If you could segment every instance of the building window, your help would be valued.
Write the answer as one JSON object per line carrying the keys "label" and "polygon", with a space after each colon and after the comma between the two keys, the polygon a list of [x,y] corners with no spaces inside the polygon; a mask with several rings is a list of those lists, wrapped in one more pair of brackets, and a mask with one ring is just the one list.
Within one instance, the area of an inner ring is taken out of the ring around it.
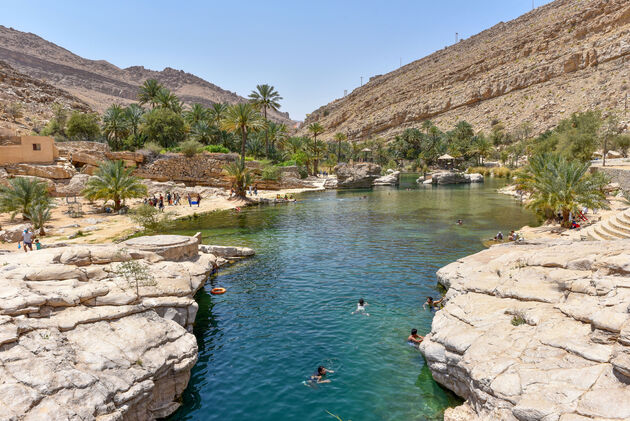
{"label": "building window", "polygon": [[33,145],[32,143],[33,150],[36,151],[40,151],[41,149],[41,144],[34,143]]}

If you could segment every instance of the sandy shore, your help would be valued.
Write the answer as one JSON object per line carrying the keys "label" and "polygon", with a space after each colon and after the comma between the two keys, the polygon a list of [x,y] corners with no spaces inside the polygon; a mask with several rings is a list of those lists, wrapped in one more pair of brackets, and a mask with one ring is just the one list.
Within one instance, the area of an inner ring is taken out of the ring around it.
{"label": "sandy shore", "polygon": [[[102,202],[90,205],[86,199],[79,198],[84,215],[79,218],[73,218],[68,213],[69,206],[64,198],[55,198],[56,207],[52,211],[52,218],[45,229],[48,235],[40,237],[40,241],[43,245],[55,243],[82,244],[110,243],[127,237],[142,229],[127,215],[107,214],[101,212]],[[225,196],[216,195],[203,198],[199,207],[194,204],[191,208],[187,203],[176,206],[166,206],[165,211],[171,213],[175,219],[195,214],[200,214],[246,206],[248,202],[241,200],[230,200]],[[269,191],[259,191],[258,197],[271,199],[280,194],[281,196],[321,190],[321,186],[312,188],[289,189]],[[15,226],[24,224],[19,214],[14,221],[10,220],[9,214],[0,214],[0,226],[4,229],[10,229]],[[128,200],[128,204],[132,209],[142,203],[141,199]],[[17,247],[17,243],[0,243],[0,248],[7,249]],[[71,239],[67,238],[79,231],[84,235]]]}

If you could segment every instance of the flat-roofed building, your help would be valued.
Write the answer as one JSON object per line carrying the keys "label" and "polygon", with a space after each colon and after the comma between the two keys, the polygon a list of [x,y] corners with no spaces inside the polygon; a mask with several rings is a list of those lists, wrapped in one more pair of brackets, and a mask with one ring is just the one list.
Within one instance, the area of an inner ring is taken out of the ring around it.
{"label": "flat-roofed building", "polygon": [[5,129],[0,129],[0,166],[5,165],[21,163],[29,163],[48,164],[52,163],[59,157],[59,153],[57,149],[53,138],[46,136],[17,136],[12,131]]}

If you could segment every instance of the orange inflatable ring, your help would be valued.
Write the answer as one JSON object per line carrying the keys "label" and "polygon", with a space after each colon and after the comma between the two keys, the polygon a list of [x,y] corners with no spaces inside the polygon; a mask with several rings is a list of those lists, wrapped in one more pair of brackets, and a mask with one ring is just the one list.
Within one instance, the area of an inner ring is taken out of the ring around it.
{"label": "orange inflatable ring", "polygon": [[211,290],[211,294],[218,295],[224,294],[226,291],[226,289],[221,287],[216,287],[218,288],[214,288]]}

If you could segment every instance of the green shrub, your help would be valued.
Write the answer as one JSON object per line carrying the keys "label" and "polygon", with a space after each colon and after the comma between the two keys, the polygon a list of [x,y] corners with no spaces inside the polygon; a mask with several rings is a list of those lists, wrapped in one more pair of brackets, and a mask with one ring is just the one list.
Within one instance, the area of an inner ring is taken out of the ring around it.
{"label": "green shrub", "polygon": [[500,178],[510,178],[512,173],[512,172],[509,168],[503,167],[499,167],[497,168],[493,168],[492,171],[493,176]]}
{"label": "green shrub", "polygon": [[487,168],[485,167],[469,167],[468,169],[467,167],[466,173],[470,173],[468,174],[475,173],[482,174],[483,176],[487,170]]}
{"label": "green shrub", "polygon": [[306,166],[302,165],[298,165],[298,167],[297,169],[301,179],[304,179],[308,177],[308,170]]}
{"label": "green shrub", "polygon": [[279,178],[280,174],[279,168],[275,166],[268,166],[264,168],[263,167],[262,175],[262,179],[265,180],[276,180]]}
{"label": "green shrub", "polygon": [[203,146],[203,150],[210,153],[229,153],[230,151],[229,149],[221,145],[208,145],[204,147]]}
{"label": "green shrub", "polygon": [[130,215],[131,219],[136,223],[142,226],[146,230],[154,232],[162,231],[168,228],[172,221],[172,216],[169,212],[165,213],[150,205],[143,204],[140,207],[133,209]]}
{"label": "green shrub", "polygon": [[159,155],[162,151],[162,147],[156,143],[154,142],[148,142],[144,144],[143,149],[144,149],[155,155]]}
{"label": "green shrub", "polygon": [[188,140],[184,142],[182,142],[179,146],[179,150],[187,157],[192,157],[197,154],[200,150],[202,146],[200,143],[194,140]]}
{"label": "green shrub", "polygon": [[277,166],[284,167],[292,166],[296,166],[297,164],[295,160],[286,160],[288,161],[284,161],[277,164]]}
{"label": "green shrub", "polygon": [[511,321],[511,324],[514,326],[519,326],[525,324],[526,324],[526,320],[520,315],[514,315]]}

